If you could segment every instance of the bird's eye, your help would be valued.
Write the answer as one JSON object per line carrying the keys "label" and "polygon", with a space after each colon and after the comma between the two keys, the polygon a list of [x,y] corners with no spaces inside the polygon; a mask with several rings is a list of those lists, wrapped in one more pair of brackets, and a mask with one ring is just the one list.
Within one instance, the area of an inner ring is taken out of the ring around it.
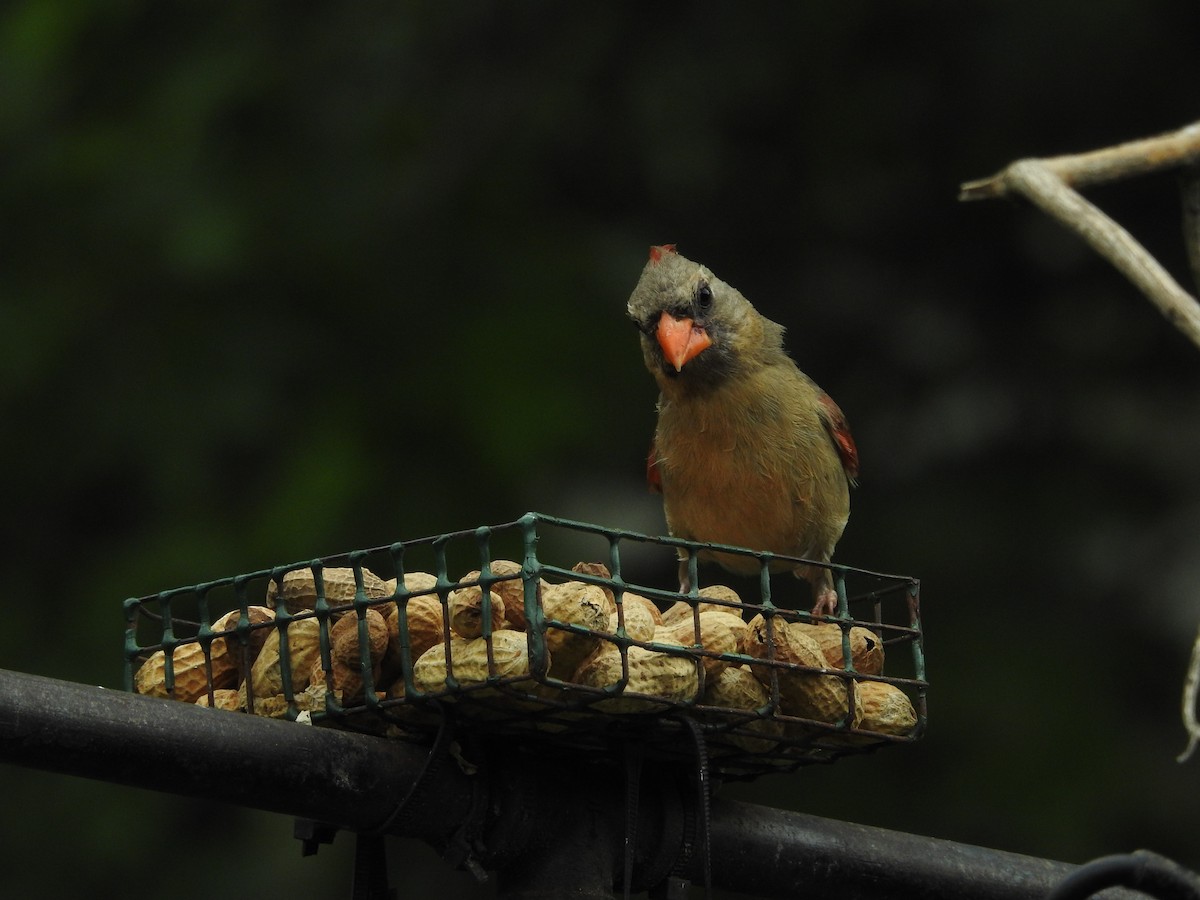
{"label": "bird's eye", "polygon": [[698,314],[703,315],[709,312],[711,308],[713,300],[713,295],[711,287],[706,282],[701,282],[696,291],[695,298],[695,305]]}

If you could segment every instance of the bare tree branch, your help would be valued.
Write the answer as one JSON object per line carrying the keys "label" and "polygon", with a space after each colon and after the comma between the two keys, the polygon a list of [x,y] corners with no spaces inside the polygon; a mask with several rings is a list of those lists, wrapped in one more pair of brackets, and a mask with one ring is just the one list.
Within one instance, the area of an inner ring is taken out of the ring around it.
{"label": "bare tree branch", "polygon": [[[1180,330],[1200,348],[1200,304],[1178,284],[1146,249],[1118,224],[1076,192],[1072,187],[1106,182],[1168,168],[1200,166],[1200,123],[1195,123],[1175,132],[1078,155],[1016,161],[995,176],[963,184],[958,199],[973,200],[1017,194],[1025,197],[1078,234],[1132,282]],[[1185,179],[1185,228],[1195,227],[1196,216],[1189,221],[1187,210],[1200,191],[1191,179]]]}
{"label": "bare tree branch", "polygon": [[[1038,161],[1065,184],[1076,188],[1124,179],[1175,167],[1200,163],[1200,121],[1173,132],[1084,153],[1045,158]],[[960,188],[959,199],[965,201],[1002,197],[1011,191],[1006,170],[991,177],[965,183]]]}
{"label": "bare tree branch", "polygon": [[[1200,290],[1200,121],[1170,133],[1081,154],[1042,159],[1017,160],[995,176],[962,184],[958,198],[964,201],[1002,197],[1013,194],[1026,197],[1051,216],[1082,236],[1093,248],[1126,276],[1171,322],[1200,347],[1200,304],[1171,277],[1152,255],[1124,229],[1073,189],[1176,167],[1182,167],[1181,187],[1183,234],[1194,281]],[[1176,759],[1186,763],[1200,744],[1200,721],[1197,717],[1197,700],[1200,695],[1200,632],[1194,641],[1183,693],[1182,720],[1189,739],[1186,748]]]}
{"label": "bare tree branch", "polygon": [[1200,724],[1197,720],[1196,713],[1197,696],[1200,691],[1200,633],[1199,631],[1192,647],[1192,652],[1183,695],[1182,712],[1183,722],[1188,735],[1188,743],[1186,749],[1176,758],[1179,763],[1187,762],[1200,742]]}

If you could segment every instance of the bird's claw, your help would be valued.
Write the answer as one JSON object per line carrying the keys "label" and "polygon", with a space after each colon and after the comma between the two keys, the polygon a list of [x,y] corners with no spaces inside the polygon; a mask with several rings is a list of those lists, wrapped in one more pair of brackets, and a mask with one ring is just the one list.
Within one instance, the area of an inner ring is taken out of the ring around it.
{"label": "bird's claw", "polygon": [[811,613],[814,617],[834,616],[837,612],[838,606],[838,597],[836,591],[829,587],[824,587],[817,592],[816,600]]}

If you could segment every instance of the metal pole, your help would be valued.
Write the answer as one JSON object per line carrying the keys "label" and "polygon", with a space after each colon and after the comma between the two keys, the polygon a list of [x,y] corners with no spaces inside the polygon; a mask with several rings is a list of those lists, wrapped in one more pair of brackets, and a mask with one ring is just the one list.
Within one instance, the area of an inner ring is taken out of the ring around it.
{"label": "metal pole", "polygon": [[[381,738],[227,712],[0,669],[0,761],[148,789],[217,800],[327,823],[352,831],[371,831],[386,822],[419,778],[428,756],[424,748]],[[443,770],[438,781],[439,803],[429,805],[420,822],[421,836],[436,839],[452,832],[471,805],[471,787],[457,770]]]}
{"label": "metal pole", "polygon": [[[812,816],[797,812],[774,810],[717,798],[712,805],[712,846],[719,849],[712,857],[712,880],[724,887],[746,891],[765,898],[824,897],[857,900],[885,896],[893,900],[970,897],[974,900],[1015,900],[1042,897],[1079,867],[1066,863]],[[1137,892],[1117,891],[1104,894],[1106,898],[1146,898]]]}
{"label": "metal pole", "polygon": [[[590,770],[595,760],[554,761],[535,753],[499,756],[500,765],[468,777],[454,764],[428,765],[427,749],[395,740],[205,709],[190,705],[0,670],[0,762],[244,805],[362,832],[378,832],[424,839],[470,867],[479,863],[500,873],[500,898],[514,900],[562,896],[600,898],[621,882],[627,825],[618,767],[610,764],[598,780]],[[715,886],[766,898],[894,898],[1006,900],[1041,898],[1078,866],[715,798],[710,816],[711,876]],[[694,792],[679,788],[678,765],[658,768],[647,761],[638,802],[634,885],[641,890],[673,874],[701,881]],[[1140,894],[1115,888],[1106,898],[1137,898]]]}

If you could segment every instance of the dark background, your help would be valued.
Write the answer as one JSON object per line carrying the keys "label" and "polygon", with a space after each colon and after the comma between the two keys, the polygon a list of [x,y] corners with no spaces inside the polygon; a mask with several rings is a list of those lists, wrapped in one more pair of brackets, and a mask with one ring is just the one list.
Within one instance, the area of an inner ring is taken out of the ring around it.
{"label": "dark background", "polygon": [[[864,466],[839,561],[922,577],[930,692],[930,732],[920,743],[735,789],[736,796],[818,814],[1074,862],[1145,846],[1200,867],[1198,763],[1180,766],[1179,698],[1200,597],[1200,354],[1078,238],[1019,203],[958,204],[957,186],[1020,157],[1081,151],[1176,128],[1196,118],[1200,8],[1184,2],[818,4],[371,4],[333,7],[49,2],[9,4],[0,16],[0,285],[4,586],[9,617],[0,635],[0,667],[119,687],[123,598],[266,566],[516,517],[527,509],[659,533],[662,513],[641,482],[655,394],[623,309],[651,243],[675,242],[787,327],[791,354],[847,411]],[[347,895],[351,840],[303,860],[286,818],[3,766],[0,770],[0,894],[35,897],[169,894],[174,898]],[[1174,177],[1164,174],[1090,193],[1186,280]],[[471,883],[420,846],[393,842],[391,870],[407,896],[470,896]]]}

